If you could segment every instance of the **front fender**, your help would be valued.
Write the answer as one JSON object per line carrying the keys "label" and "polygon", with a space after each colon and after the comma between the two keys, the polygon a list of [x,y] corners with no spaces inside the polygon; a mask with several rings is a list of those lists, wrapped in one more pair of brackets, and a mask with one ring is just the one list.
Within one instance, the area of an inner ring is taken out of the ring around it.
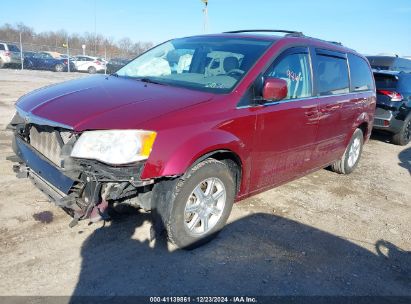
{"label": "front fender", "polygon": [[189,167],[199,158],[204,155],[213,151],[220,150],[229,150],[239,155],[244,155],[245,144],[240,139],[233,134],[223,130],[213,130],[197,134],[182,142],[177,138],[167,137],[167,134],[160,135],[156,140],[155,146],[146,164],[140,179],[150,179],[165,176],[175,176],[184,174]]}

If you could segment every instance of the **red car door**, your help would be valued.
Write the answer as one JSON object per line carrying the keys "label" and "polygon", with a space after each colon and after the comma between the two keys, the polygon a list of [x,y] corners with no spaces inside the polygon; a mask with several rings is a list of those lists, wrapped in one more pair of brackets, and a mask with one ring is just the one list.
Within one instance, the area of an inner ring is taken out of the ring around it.
{"label": "red car door", "polygon": [[287,83],[288,93],[286,99],[276,102],[266,103],[257,110],[257,129],[253,151],[253,161],[250,186],[251,191],[264,189],[301,175],[311,167],[311,157],[316,145],[318,118],[318,110],[317,99],[312,97],[312,89],[311,62],[309,53],[307,48],[291,48],[279,56],[265,74],[266,77],[272,77],[284,79]]}
{"label": "red car door", "polygon": [[349,77],[347,59],[347,54],[326,50],[321,50],[317,49],[313,62],[316,87],[319,103],[319,121],[317,137],[317,147],[313,155],[313,162],[316,167],[321,167],[335,160],[341,156],[345,149],[346,139],[353,122],[353,112],[352,108],[355,104],[352,99],[356,94],[350,94]]}

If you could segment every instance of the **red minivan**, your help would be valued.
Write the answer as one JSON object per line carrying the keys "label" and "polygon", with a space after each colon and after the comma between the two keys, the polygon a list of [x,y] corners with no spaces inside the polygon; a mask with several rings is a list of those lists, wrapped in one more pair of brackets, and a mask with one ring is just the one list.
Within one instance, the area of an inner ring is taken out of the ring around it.
{"label": "red minivan", "polygon": [[[158,231],[165,229],[170,241],[182,248],[191,248],[210,240],[225,225],[234,202],[328,166],[338,173],[349,174],[357,166],[364,142],[370,137],[376,101],[375,85],[368,61],[358,53],[339,44],[308,37],[299,32],[286,31],[252,30],[191,37],[171,40],[157,46],[136,58],[115,73],[108,76],[100,75],[67,82],[40,89],[21,97],[16,106],[17,112],[9,127],[14,130],[13,147],[16,155],[9,159],[16,162],[14,169],[19,177],[28,177],[59,206],[73,217],[71,226],[83,219],[107,219],[107,206],[131,205],[151,211]],[[285,36],[275,36],[268,32],[282,32]]]}

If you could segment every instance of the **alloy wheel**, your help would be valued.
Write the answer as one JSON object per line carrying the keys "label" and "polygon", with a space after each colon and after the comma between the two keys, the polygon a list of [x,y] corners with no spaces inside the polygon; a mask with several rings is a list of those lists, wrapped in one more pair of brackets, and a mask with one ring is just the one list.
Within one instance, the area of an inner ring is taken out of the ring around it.
{"label": "alloy wheel", "polygon": [[353,142],[350,148],[348,155],[348,163],[349,167],[353,167],[357,161],[359,157],[361,148],[361,142],[360,138],[356,137]]}
{"label": "alloy wheel", "polygon": [[222,215],[226,202],[227,193],[223,183],[219,178],[213,177],[204,180],[197,185],[192,192],[187,200],[184,212],[184,224],[189,233],[196,236],[201,236],[213,229],[218,222]]}

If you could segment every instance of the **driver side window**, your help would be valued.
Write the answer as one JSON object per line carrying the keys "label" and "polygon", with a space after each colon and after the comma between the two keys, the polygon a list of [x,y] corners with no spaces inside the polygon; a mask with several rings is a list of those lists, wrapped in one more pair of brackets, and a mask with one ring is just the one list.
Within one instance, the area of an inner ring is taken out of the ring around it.
{"label": "driver side window", "polygon": [[279,78],[285,80],[287,83],[288,93],[286,99],[295,99],[307,97],[312,97],[312,87],[310,67],[309,55],[305,53],[293,53],[285,56],[270,69],[266,75],[270,77]]}

